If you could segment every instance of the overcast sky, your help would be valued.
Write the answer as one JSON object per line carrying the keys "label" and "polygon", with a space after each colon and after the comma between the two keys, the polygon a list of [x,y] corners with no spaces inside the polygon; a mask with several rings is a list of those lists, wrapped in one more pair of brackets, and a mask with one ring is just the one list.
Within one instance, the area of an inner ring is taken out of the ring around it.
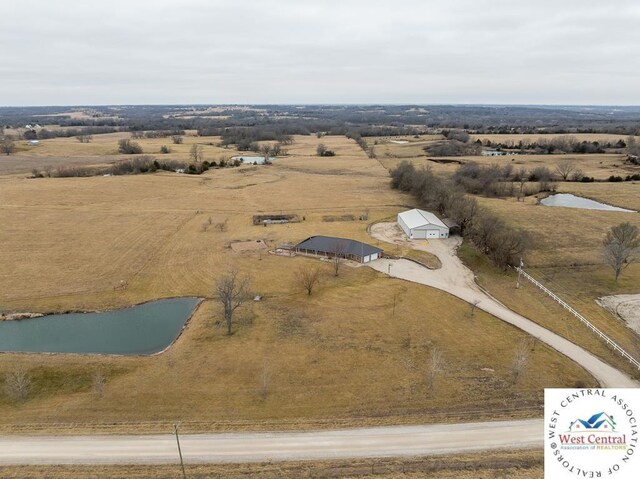
{"label": "overcast sky", "polygon": [[634,0],[182,0],[23,0],[3,2],[0,12],[0,105],[157,104],[194,103],[415,103],[640,104],[640,1]]}

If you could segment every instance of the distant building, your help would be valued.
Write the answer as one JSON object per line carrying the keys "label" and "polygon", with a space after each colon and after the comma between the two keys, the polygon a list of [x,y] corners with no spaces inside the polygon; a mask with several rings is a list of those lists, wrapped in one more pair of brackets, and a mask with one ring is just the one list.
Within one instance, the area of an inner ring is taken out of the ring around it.
{"label": "distant building", "polygon": [[382,249],[355,240],[335,237],[321,236],[312,236],[301,242],[295,246],[295,251],[302,254],[308,254],[330,258],[338,256],[339,257],[356,261],[364,264],[382,257],[383,253]]}
{"label": "distant building", "polygon": [[397,219],[398,224],[405,233],[409,239],[424,239],[449,238],[449,227],[433,213],[418,209],[413,209],[398,214]]}

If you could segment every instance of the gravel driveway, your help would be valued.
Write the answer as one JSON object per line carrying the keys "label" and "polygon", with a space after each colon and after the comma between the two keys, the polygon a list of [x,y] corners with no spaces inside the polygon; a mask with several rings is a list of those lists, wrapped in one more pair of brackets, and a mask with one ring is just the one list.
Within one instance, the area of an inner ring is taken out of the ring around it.
{"label": "gravel driveway", "polygon": [[403,238],[396,223],[379,223],[372,226],[370,234],[381,241],[400,244],[435,254],[441,260],[442,268],[435,270],[431,270],[410,261],[401,259],[397,260],[383,258],[367,264],[372,268],[398,278],[426,285],[449,293],[469,303],[477,303],[477,307],[510,324],[532,335],[573,360],[588,371],[605,387],[639,387],[640,384],[584,349],[509,309],[497,300],[481,290],[475,281],[473,272],[466,267],[456,255],[456,250],[462,241],[458,236],[446,239],[409,241]]}

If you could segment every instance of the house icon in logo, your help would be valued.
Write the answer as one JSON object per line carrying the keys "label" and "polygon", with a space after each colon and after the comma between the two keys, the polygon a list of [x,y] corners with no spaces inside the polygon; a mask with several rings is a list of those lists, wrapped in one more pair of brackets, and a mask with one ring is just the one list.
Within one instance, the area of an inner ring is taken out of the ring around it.
{"label": "house icon in logo", "polygon": [[568,429],[570,433],[589,432],[614,432],[616,427],[616,423],[613,418],[606,413],[602,412],[593,415],[586,420],[579,418],[571,422]]}

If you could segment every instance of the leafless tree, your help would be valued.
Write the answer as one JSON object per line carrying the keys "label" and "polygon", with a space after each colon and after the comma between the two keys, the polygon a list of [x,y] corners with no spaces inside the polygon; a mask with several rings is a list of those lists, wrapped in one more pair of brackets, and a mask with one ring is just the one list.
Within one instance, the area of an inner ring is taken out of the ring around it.
{"label": "leafless tree", "polygon": [[450,215],[458,224],[460,228],[460,234],[464,236],[473,226],[474,221],[479,212],[479,206],[477,201],[473,198],[468,196],[461,195],[454,198],[449,207]]}
{"label": "leafless tree", "polygon": [[307,293],[307,295],[311,295],[314,288],[320,281],[320,269],[316,266],[304,265],[297,270],[295,275],[298,285],[302,287]]}
{"label": "leafless tree", "polygon": [[441,350],[435,347],[431,350],[430,357],[430,362],[428,367],[427,376],[427,390],[432,391],[435,385],[435,380],[437,376],[445,370],[446,362],[444,356]]}
{"label": "leafless tree", "polygon": [[272,155],[275,157],[279,156],[279,155],[283,154],[282,144],[279,142],[278,142],[274,144],[271,150]]}
{"label": "leafless tree", "polygon": [[261,151],[265,159],[265,162],[269,162],[269,157],[272,150],[271,149],[270,145],[266,144],[265,144],[261,147]]}
{"label": "leafless tree", "polygon": [[247,276],[241,276],[237,270],[231,269],[220,277],[215,283],[214,292],[215,298],[223,305],[224,315],[224,319],[227,326],[227,334],[232,335],[233,318],[235,311],[247,301],[251,296],[250,289],[250,278]]}
{"label": "leafless tree", "polygon": [[520,199],[524,197],[524,186],[527,180],[527,171],[523,168],[522,167],[517,175],[519,184],[519,191],[517,200],[519,201]]}
{"label": "leafless tree", "polygon": [[176,144],[182,144],[183,142],[183,137],[179,135],[173,135],[171,138],[173,143]]}
{"label": "leafless tree", "polygon": [[631,135],[627,138],[626,145],[626,150],[629,155],[638,156],[640,155],[640,146],[633,135]]}
{"label": "leafless tree", "polygon": [[201,225],[201,231],[203,232],[207,232],[210,225],[210,224],[206,222]]}
{"label": "leafless tree", "polygon": [[512,367],[512,377],[511,377],[513,385],[517,384],[518,381],[522,375],[527,366],[530,357],[531,347],[531,343],[526,339],[522,339],[518,344],[514,355]]}
{"label": "leafless tree", "polygon": [[190,151],[190,158],[196,163],[203,160],[203,151],[201,146],[197,144],[193,144]]}
{"label": "leafless tree", "polygon": [[77,140],[81,143],[89,143],[93,140],[93,136],[92,135],[84,134],[79,134],[81,135],[77,135]]}
{"label": "leafless tree", "polygon": [[23,403],[27,398],[32,386],[32,382],[30,376],[22,367],[19,367],[7,373],[5,377],[4,389],[7,396],[15,402]]}
{"label": "leafless tree", "polygon": [[15,144],[11,138],[7,136],[4,139],[0,144],[0,151],[8,156],[14,153],[16,148],[15,149]]}
{"label": "leafless tree", "polygon": [[264,402],[267,398],[269,393],[270,385],[270,376],[267,362],[265,359],[260,375],[260,397]]}
{"label": "leafless tree", "polygon": [[582,181],[582,180],[584,177],[584,173],[581,169],[577,169],[572,173],[571,177],[572,181],[577,182]]}
{"label": "leafless tree", "polygon": [[104,373],[100,367],[94,371],[92,378],[92,383],[93,389],[96,395],[100,398],[102,398],[104,393],[104,389],[106,384],[106,377]]}
{"label": "leafless tree", "polygon": [[561,177],[563,181],[567,181],[570,176],[576,169],[576,163],[571,160],[562,160],[556,167],[556,173]]}
{"label": "leafless tree", "polygon": [[625,222],[611,228],[604,239],[602,252],[604,261],[608,265],[614,270],[615,280],[617,282],[620,275],[626,267],[640,259],[640,237],[638,227],[627,222]]}
{"label": "leafless tree", "polygon": [[343,257],[346,251],[346,244],[341,241],[336,241],[333,246],[331,253],[333,255],[331,259],[334,272],[334,276],[339,276],[339,272]]}
{"label": "leafless tree", "polygon": [[326,146],[322,143],[320,143],[317,147],[317,155],[320,156],[324,156],[327,151],[327,150]]}
{"label": "leafless tree", "polygon": [[222,221],[217,223],[216,222],[214,226],[219,232],[223,232],[227,231],[228,227],[228,218],[226,218]]}

